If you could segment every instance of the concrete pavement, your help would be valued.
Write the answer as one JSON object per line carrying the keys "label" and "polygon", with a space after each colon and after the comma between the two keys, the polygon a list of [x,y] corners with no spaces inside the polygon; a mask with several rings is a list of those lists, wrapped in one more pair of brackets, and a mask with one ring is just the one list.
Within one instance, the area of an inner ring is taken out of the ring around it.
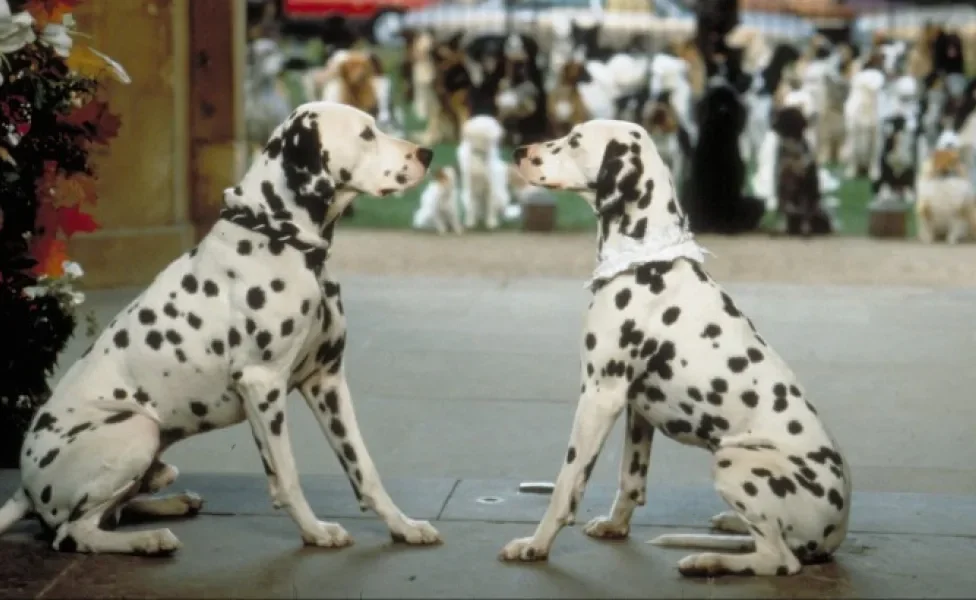
{"label": "concrete pavement", "polygon": [[[799,597],[960,596],[976,591],[976,577],[969,566],[976,557],[976,405],[973,401],[976,290],[735,284],[725,286],[763,334],[793,366],[851,461],[856,489],[851,536],[836,564],[813,568],[800,579],[704,583],[679,580],[674,564],[686,551],[669,551],[641,544],[660,527],[702,527],[722,507],[710,487],[707,454],[661,438],[655,442],[648,502],[634,520],[643,527],[628,542],[609,544],[588,540],[577,530],[563,533],[548,566],[506,568],[493,559],[500,546],[513,536],[529,534],[548,497],[516,494],[519,480],[552,480],[564,454],[578,388],[578,337],[587,296],[579,280],[533,279],[515,281],[347,276],[341,279],[350,328],[347,367],[359,421],[369,448],[395,500],[412,516],[437,519],[448,545],[433,550],[391,549],[379,521],[361,516],[332,453],[300,398],[293,398],[289,414],[292,439],[308,497],[321,518],[338,518],[357,538],[357,546],[340,552],[303,551],[291,521],[271,511],[259,459],[244,425],[192,439],[170,450],[166,458],[186,473],[175,486],[201,492],[209,502],[202,517],[173,526],[187,546],[176,558],[160,561],[105,557],[70,559],[46,581],[46,596],[115,593],[131,596],[396,597],[556,597],[795,596]],[[621,450],[619,423],[596,467],[580,519],[604,512],[612,497]],[[103,324],[133,296],[132,291],[90,293],[90,301]],[[0,558],[36,556],[4,538]],[[81,336],[74,339],[62,364],[66,366],[90,343]],[[0,492],[15,484],[10,474],[0,477]]]}

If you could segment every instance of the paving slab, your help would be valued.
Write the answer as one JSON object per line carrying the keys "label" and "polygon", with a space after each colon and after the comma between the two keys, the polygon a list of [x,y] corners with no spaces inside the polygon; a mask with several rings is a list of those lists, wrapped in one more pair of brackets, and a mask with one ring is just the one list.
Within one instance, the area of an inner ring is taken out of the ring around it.
{"label": "paving slab", "polygon": [[[507,279],[367,276],[341,276],[350,332],[346,364],[360,427],[383,477],[411,477],[552,479],[564,454],[578,390],[579,334],[588,296],[580,280],[548,278]],[[856,488],[862,491],[976,493],[976,445],[970,443],[976,408],[970,400],[976,381],[970,351],[976,344],[976,290],[968,289],[732,283],[725,287],[795,370],[851,461]],[[245,425],[185,441],[166,455],[185,472],[257,473],[261,465]],[[296,459],[304,474],[338,475],[338,464],[300,399],[294,398],[288,413]],[[650,484],[709,485],[706,454],[663,440],[655,444]],[[594,482],[612,484],[617,478],[622,425],[617,425],[593,473]],[[132,289],[89,293],[89,303],[104,324],[138,292]],[[65,353],[59,373],[90,343],[79,335]]]}
{"label": "paving slab", "polygon": [[[548,563],[506,566],[495,559],[497,551],[508,541],[527,532],[524,524],[471,522],[438,522],[445,545],[419,549],[393,545],[382,526],[374,520],[354,519],[343,523],[354,537],[354,546],[339,550],[303,548],[292,523],[286,518],[249,516],[221,517],[203,515],[191,521],[174,522],[170,525],[185,547],[171,558],[86,556],[48,582],[43,597],[50,598],[521,598],[665,598],[694,597],[741,598],[968,598],[976,587],[971,538],[918,535],[857,535],[849,537],[833,563],[809,567],[796,577],[684,579],[677,573],[676,562],[688,551],[654,547],[643,542],[669,530],[638,526],[627,541],[601,542],[587,538],[577,527],[561,533]],[[25,537],[15,542],[3,542],[0,547],[37,546]]]}

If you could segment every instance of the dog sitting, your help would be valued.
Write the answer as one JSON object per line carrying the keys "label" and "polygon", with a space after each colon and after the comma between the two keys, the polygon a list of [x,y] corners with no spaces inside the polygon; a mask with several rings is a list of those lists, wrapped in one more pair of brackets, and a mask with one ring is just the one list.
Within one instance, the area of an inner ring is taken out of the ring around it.
{"label": "dog sitting", "polygon": [[326,65],[326,80],[322,90],[321,100],[332,102],[337,102],[355,107],[372,116],[377,120],[379,126],[384,129],[391,122],[390,107],[390,84],[379,58],[374,53],[363,50],[342,50],[332,55]]}
{"label": "dog sitting", "polygon": [[508,189],[507,168],[500,152],[500,144],[505,132],[497,119],[488,115],[478,115],[468,120],[462,127],[461,142],[457,149],[457,160],[460,172],[461,184],[461,198],[465,213],[465,227],[473,230],[480,221],[488,230],[495,230],[499,225],[511,200]]}
{"label": "dog sitting", "polygon": [[545,561],[561,528],[574,522],[588,480],[599,453],[621,412],[626,419],[619,487],[609,515],[590,520],[583,532],[594,538],[617,539],[628,537],[634,510],[645,503],[647,475],[655,430],[677,441],[711,451],[715,488],[731,509],[712,518],[713,527],[742,535],[664,535],[652,541],[661,545],[750,551],[744,554],[708,553],[687,556],[677,564],[682,575],[713,576],[724,574],[785,575],[799,573],[801,565],[827,560],[847,536],[852,481],[848,464],[788,365],[764,340],[726,292],[701,267],[705,255],[689,232],[671,178],[652,141],[637,125],[620,121],[594,120],[574,128],[567,137],[518,149],[513,156],[522,174],[535,185],[580,193],[597,213],[599,262],[589,286],[593,293],[581,341],[581,391],[567,450],[547,511],[532,536],[513,540],[501,549],[500,558],[507,561]]}
{"label": "dog sitting", "polygon": [[548,93],[548,120],[551,132],[555,136],[565,135],[573,126],[594,118],[610,118],[615,110],[614,99],[601,84],[606,82],[594,80],[581,53],[577,53],[564,63],[553,87]]}
{"label": "dog sitting", "polygon": [[710,82],[709,88],[697,107],[699,134],[692,155],[687,186],[680,198],[688,215],[692,231],[731,234],[755,230],[765,211],[765,204],[762,200],[744,195],[743,190],[746,174],[746,167],[741,157],[740,136],[745,124],[745,110],[733,88],[721,79]]}
{"label": "dog sitting", "polygon": [[772,129],[778,137],[775,165],[775,191],[779,211],[785,222],[786,234],[808,236],[818,234],[831,233],[830,217],[821,209],[821,194],[818,167],[815,156],[806,139],[806,133],[809,123],[801,108],[794,106],[788,106],[776,111],[772,120]]}
{"label": "dog sitting", "polygon": [[413,228],[418,229],[434,228],[441,235],[445,234],[449,229],[458,235],[464,232],[461,225],[458,206],[457,175],[454,167],[447,165],[433,171],[431,181],[425,188],[421,195],[419,205],[413,216]]}
{"label": "dog sitting", "polygon": [[471,114],[470,95],[474,83],[462,46],[463,32],[448,39],[435,43],[431,54],[434,66],[433,94],[436,101],[431,104],[425,130],[420,136],[421,143],[430,145],[449,139],[460,137],[461,126]]}
{"label": "dog sitting", "polygon": [[542,74],[537,65],[539,48],[536,42],[527,36],[516,34],[511,34],[505,38],[502,55],[497,58],[500,68],[496,71],[497,75],[486,78],[484,85],[495,93],[495,115],[503,127],[510,142],[517,145],[542,139],[547,133],[548,128],[546,91]]}
{"label": "dog sitting", "polygon": [[116,316],[82,357],[69,369],[32,422],[21,453],[22,485],[0,510],[0,532],[32,511],[53,535],[53,549],[91,553],[168,554],[181,546],[171,530],[108,531],[122,510],[148,516],[192,515],[201,509],[201,497],[188,493],[159,497],[148,496],[171,484],[179,471],[159,459],[170,445],[194,435],[248,421],[260,453],[274,507],[285,507],[308,546],[343,547],[352,541],[340,524],[317,520],[302,492],[285,417],[287,394],[298,388],[342,464],[362,508],[374,510],[387,524],[395,540],[428,545],[441,539],[431,524],[404,516],[386,492],[358,428],[343,365],[346,331],[339,286],[325,270],[336,219],[357,193],[385,196],[411,187],[423,178],[434,153],[378,131],[374,118],[354,108],[334,103],[319,102],[301,105],[278,127],[239,185],[225,192],[221,217],[200,243],[165,268],[149,287]]}
{"label": "dog sitting", "polygon": [[414,116],[421,120],[425,121],[429,119],[437,99],[434,90],[434,82],[436,78],[436,69],[432,56],[434,41],[432,34],[426,31],[406,33],[406,46],[404,54],[404,61],[401,67],[401,79],[403,83],[405,99],[411,106]]}
{"label": "dog sitting", "polygon": [[925,243],[931,243],[938,239],[943,239],[950,244],[956,244],[976,233],[976,190],[968,178],[959,147],[955,144],[948,144],[936,149],[925,162],[920,172],[918,184],[918,200],[915,207],[916,223],[919,240]]}
{"label": "dog sitting", "polygon": [[908,119],[900,114],[896,114],[885,119],[882,126],[882,147],[880,155],[880,164],[877,170],[879,176],[872,181],[872,191],[877,202],[895,201],[911,203],[915,200],[916,158],[915,143],[916,135]]}

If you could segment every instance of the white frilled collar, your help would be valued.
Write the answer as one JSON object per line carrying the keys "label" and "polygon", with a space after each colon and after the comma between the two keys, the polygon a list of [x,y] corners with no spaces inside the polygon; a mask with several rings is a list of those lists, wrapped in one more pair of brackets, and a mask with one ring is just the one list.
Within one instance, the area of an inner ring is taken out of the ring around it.
{"label": "white frilled collar", "polygon": [[628,236],[617,236],[603,245],[592,278],[586,283],[585,287],[592,290],[597,282],[609,280],[622,273],[649,262],[660,261],[669,262],[679,258],[685,258],[700,263],[704,262],[705,254],[712,254],[696,242],[692,233],[686,229],[675,225],[649,230],[640,241]]}

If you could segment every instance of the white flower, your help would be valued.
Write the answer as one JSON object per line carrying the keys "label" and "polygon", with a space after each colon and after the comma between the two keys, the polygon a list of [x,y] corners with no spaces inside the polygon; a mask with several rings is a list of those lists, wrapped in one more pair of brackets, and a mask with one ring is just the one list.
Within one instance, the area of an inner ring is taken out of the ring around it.
{"label": "white flower", "polygon": [[46,286],[29,286],[22,289],[23,293],[26,297],[30,299],[34,299],[39,296],[46,294],[47,290]]}
{"label": "white flower", "polygon": [[7,0],[0,0],[0,55],[16,52],[28,44],[32,43],[37,39],[32,26],[34,20],[28,12],[21,12],[13,15]]}
{"label": "white flower", "polygon": [[85,297],[84,293],[75,291],[70,293],[70,297],[72,306],[79,306],[85,301]]}
{"label": "white flower", "polygon": [[82,267],[77,262],[65,260],[62,264],[62,268],[65,275],[74,278],[81,278],[84,274]]}
{"label": "white flower", "polygon": [[68,33],[66,25],[49,23],[45,27],[41,34],[41,39],[52,47],[59,56],[66,58],[70,55],[73,43],[72,39]]}

